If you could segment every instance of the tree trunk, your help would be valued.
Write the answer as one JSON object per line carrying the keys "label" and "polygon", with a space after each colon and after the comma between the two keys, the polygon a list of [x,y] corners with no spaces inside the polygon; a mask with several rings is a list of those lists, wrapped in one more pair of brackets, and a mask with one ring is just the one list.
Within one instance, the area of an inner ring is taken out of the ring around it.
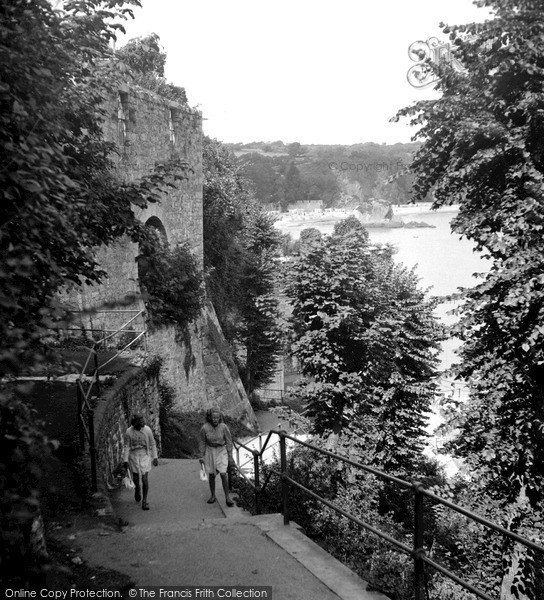
{"label": "tree trunk", "polygon": [[[527,558],[529,550],[524,545],[516,543],[513,547],[509,555],[504,557],[507,561],[509,565],[507,570],[503,575],[501,585],[500,600],[531,600],[531,595],[524,591],[517,589],[516,595],[512,591],[512,585],[516,576],[521,578],[522,574],[521,572],[523,563]],[[529,501],[525,492],[525,486],[522,486],[516,502],[516,515],[522,514],[530,511]],[[534,581],[523,581],[523,590],[531,590],[534,586]],[[512,517],[508,525],[511,525],[515,517]]]}

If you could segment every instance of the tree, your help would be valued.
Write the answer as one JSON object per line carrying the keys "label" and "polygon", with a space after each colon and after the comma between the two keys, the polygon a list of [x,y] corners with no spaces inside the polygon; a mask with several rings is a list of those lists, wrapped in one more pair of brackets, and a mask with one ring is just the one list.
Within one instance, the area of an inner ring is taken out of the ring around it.
{"label": "tree", "polygon": [[164,78],[164,69],[166,61],[166,54],[160,45],[160,38],[155,32],[145,37],[135,38],[128,41],[126,45],[117,51],[117,57],[122,59],[125,64],[136,73],[152,75],[157,78]]}
{"label": "tree", "polygon": [[150,227],[147,238],[140,246],[140,254],[138,258],[138,267],[140,284],[142,288],[142,296],[145,303],[149,323],[151,327],[159,328],[167,324],[177,325],[180,331],[201,314],[203,295],[203,276],[198,266],[196,259],[190,250],[187,243],[171,247]]}
{"label": "tree", "polygon": [[290,162],[285,173],[284,182],[284,197],[281,206],[283,211],[287,210],[288,205],[304,200],[303,186],[299,170],[298,169],[294,162]]}
{"label": "tree", "polygon": [[121,63],[123,72],[127,72],[131,76],[133,81],[142,87],[156,92],[162,96],[183,104],[187,104],[187,96],[184,88],[167,82],[164,76],[164,69],[167,56],[161,45],[159,36],[154,32],[147,36],[129,40],[125,46],[116,51],[116,57]]}
{"label": "tree", "polygon": [[280,233],[273,227],[273,220],[264,213],[253,198],[234,158],[219,142],[205,138],[204,143],[204,263],[208,273],[208,289],[224,334],[231,346],[240,368],[242,377],[248,393],[268,382],[275,371],[277,357],[281,349],[281,334],[278,324],[278,301],[275,295],[276,259],[281,243]]}
{"label": "tree", "polygon": [[298,156],[305,154],[308,150],[302,146],[299,142],[294,142],[287,145],[287,151],[289,156],[293,159],[294,159]]}
{"label": "tree", "polygon": [[[435,208],[459,201],[460,212],[452,224],[452,229],[473,241],[491,260],[491,268],[481,283],[468,291],[457,333],[464,341],[458,373],[470,386],[470,402],[458,408],[459,434],[451,448],[466,461],[475,498],[493,498],[496,516],[501,515],[508,527],[531,536],[538,536],[535,521],[542,517],[544,492],[544,239],[542,235],[544,223],[544,90],[544,6],[531,0],[488,0],[478,3],[493,10],[493,18],[484,23],[444,28],[456,48],[455,55],[466,68],[462,74],[443,64],[437,88],[442,92],[438,100],[420,102],[399,112],[399,116],[411,116],[412,123],[422,125],[416,137],[424,141],[410,169],[416,174],[415,193],[418,200],[434,188]],[[507,565],[503,574],[501,598],[530,598],[533,576],[533,557],[520,547],[503,549]]]}
{"label": "tree", "polygon": [[302,252],[306,251],[320,244],[322,240],[322,236],[321,232],[316,228],[312,227],[303,229],[300,233],[299,240],[299,247]]}
{"label": "tree", "polygon": [[[39,475],[38,459],[46,454],[48,447],[21,395],[8,386],[8,379],[36,365],[43,353],[43,339],[66,327],[68,315],[56,301],[57,292],[64,286],[99,282],[104,275],[96,261],[96,249],[126,235],[139,242],[143,228],[134,211],[158,199],[161,186],[167,183],[165,167],[141,181],[129,183],[118,181],[113,166],[114,145],[103,140],[104,100],[119,89],[119,69],[108,45],[138,0],[112,0],[104,4],[98,0],[65,2],[63,12],[54,10],[49,0],[13,0],[0,6],[0,58],[2,69],[0,88],[0,350],[0,410],[2,414],[1,493],[3,570],[26,568],[24,540],[39,507],[35,485]],[[184,176],[181,166],[173,175]],[[18,464],[17,474],[10,471]]]}
{"label": "tree", "polygon": [[[36,357],[36,346],[43,334],[62,325],[54,323],[64,315],[52,309],[57,290],[64,285],[99,282],[104,275],[95,261],[96,249],[124,235],[138,240],[143,229],[133,210],[158,200],[161,185],[166,183],[164,167],[140,182],[126,183],[117,179],[112,161],[114,146],[102,138],[103,101],[119,86],[118,73],[108,45],[128,4],[138,3],[110,2],[111,10],[99,10],[99,1],[69,3],[62,15],[54,11],[47,0],[30,4],[20,0],[3,7],[1,56],[3,67],[2,85],[0,89],[0,145],[4,167],[0,173],[1,206],[0,221],[1,335],[0,374],[17,373],[24,364],[31,364]],[[183,177],[181,165],[178,174]]]}
{"label": "tree", "polygon": [[433,305],[425,299],[424,292],[418,289],[415,274],[394,263],[390,249],[374,249],[369,246],[367,232],[355,218],[337,225],[333,235],[320,240],[316,239],[288,266],[291,274],[287,291],[292,303],[293,351],[299,361],[302,374],[307,377],[298,394],[305,400],[309,415],[314,418],[314,428],[317,433],[354,433],[373,449],[369,453],[377,463],[386,468],[412,470],[424,445],[426,416],[434,391],[433,379],[440,331],[432,311]]}
{"label": "tree", "polygon": [[239,158],[242,173],[254,187],[255,198],[262,204],[279,204],[283,196],[282,191],[281,176],[272,166],[270,159],[257,153],[248,153]]}
{"label": "tree", "polygon": [[340,192],[340,188],[339,183],[334,171],[330,167],[330,162],[316,159],[307,159],[304,163],[299,165],[299,169],[305,190],[305,194],[309,200],[321,200],[325,206],[329,206],[333,204],[334,199]]}

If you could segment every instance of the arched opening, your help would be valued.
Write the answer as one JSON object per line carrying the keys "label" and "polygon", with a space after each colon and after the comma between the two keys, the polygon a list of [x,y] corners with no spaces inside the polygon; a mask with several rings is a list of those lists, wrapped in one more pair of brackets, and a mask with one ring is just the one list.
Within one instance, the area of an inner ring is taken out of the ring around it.
{"label": "arched opening", "polygon": [[183,327],[197,317],[201,309],[202,292],[201,288],[203,279],[196,260],[190,251],[187,244],[178,244],[173,247],[169,246],[164,226],[158,217],[152,217],[145,222],[146,233],[141,242],[137,260],[139,284],[149,321],[155,328],[168,324],[176,324]]}
{"label": "arched opening", "polygon": [[[140,284],[140,288],[142,287],[142,283],[149,269],[150,262],[148,258],[152,249],[151,244],[145,245],[140,243],[139,253],[136,259],[138,268],[138,277]],[[161,220],[157,216],[152,216],[146,221],[145,226],[155,233],[157,242],[159,244],[168,245],[168,240],[166,230]]]}
{"label": "arched opening", "polygon": [[161,238],[163,243],[167,243],[168,240],[165,228],[161,220],[157,216],[152,216],[146,221],[145,226],[155,229]]}

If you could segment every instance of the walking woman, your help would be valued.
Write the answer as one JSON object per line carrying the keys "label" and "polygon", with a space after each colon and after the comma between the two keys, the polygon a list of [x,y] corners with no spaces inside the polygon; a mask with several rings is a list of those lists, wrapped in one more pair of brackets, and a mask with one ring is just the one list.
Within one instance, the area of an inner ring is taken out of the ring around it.
{"label": "walking woman", "polygon": [[220,474],[223,489],[227,506],[232,507],[233,503],[229,495],[227,470],[229,465],[233,463],[232,452],[233,447],[231,434],[228,426],[224,423],[220,411],[216,408],[212,408],[207,411],[206,416],[206,423],[202,426],[200,434],[200,463],[203,464],[207,472],[211,496],[207,502],[212,505],[216,500],[215,490],[216,484],[216,473]]}
{"label": "walking woman", "polygon": [[[126,430],[124,441],[124,452],[123,457],[125,469],[130,469],[133,475],[133,479],[135,486],[135,498],[136,502],[142,501],[142,510],[149,510],[147,499],[149,487],[148,480],[148,474],[151,469],[151,465],[158,466],[158,459],[156,443],[151,428],[145,425],[143,417],[137,414],[131,418],[131,427]],[[142,485],[140,486],[140,475]]]}

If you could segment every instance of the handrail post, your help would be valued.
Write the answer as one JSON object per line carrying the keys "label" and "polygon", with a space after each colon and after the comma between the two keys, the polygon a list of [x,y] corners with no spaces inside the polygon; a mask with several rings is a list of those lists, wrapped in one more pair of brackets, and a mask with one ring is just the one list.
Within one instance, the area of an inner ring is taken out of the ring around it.
{"label": "handrail post", "polygon": [[282,507],[284,525],[289,525],[289,507],[288,496],[289,488],[287,480],[287,465],[286,442],[286,431],[279,431],[281,476],[281,485]]}
{"label": "handrail post", "polygon": [[260,509],[260,482],[259,459],[259,452],[255,450],[253,452],[254,474],[255,496],[255,500],[256,514],[259,515],[261,514]]}
{"label": "handrail post", "polygon": [[425,584],[424,563],[421,557],[425,554],[424,547],[424,526],[423,503],[423,492],[422,494],[423,485],[419,482],[413,482],[414,498],[414,547],[413,551],[414,565],[414,582],[415,600],[425,600]]}
{"label": "handrail post", "polygon": [[80,381],[76,382],[77,400],[77,422],[79,442],[79,448],[82,453],[85,447],[84,433],[83,426],[81,421],[83,414],[83,399],[82,394],[81,385]]}
{"label": "handrail post", "polygon": [[89,447],[91,463],[91,475],[92,491],[97,493],[97,456],[95,442],[94,417],[94,410],[89,409],[87,410],[89,433]]}
{"label": "handrail post", "polygon": [[94,367],[94,371],[96,376],[96,394],[99,399],[101,396],[100,391],[99,374],[98,355],[96,345],[93,348]]}

